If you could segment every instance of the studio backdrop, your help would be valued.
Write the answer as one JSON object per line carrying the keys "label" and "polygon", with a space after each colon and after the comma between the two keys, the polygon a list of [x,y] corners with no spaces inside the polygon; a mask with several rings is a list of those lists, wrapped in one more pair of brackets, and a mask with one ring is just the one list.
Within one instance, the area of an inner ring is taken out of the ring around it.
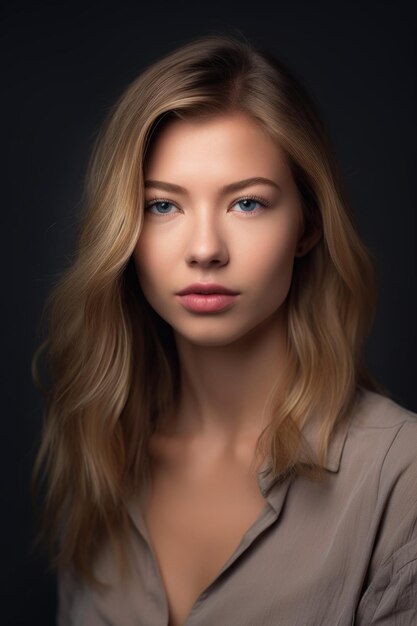
{"label": "studio backdrop", "polygon": [[215,0],[204,3],[89,2],[82,4],[62,2],[10,3],[1,13],[3,74],[2,225],[3,253],[3,391],[2,478],[3,482],[2,547],[2,623],[9,625],[55,624],[56,599],[55,578],[48,571],[46,557],[34,549],[35,520],[30,497],[30,474],[41,433],[43,404],[31,378],[31,358],[39,342],[40,318],[46,295],[72,260],[87,163],[97,133],[108,112],[128,83],[159,57],[195,37],[206,34],[227,33],[243,37],[283,61],[309,91],[329,131],[360,233],[376,261],[379,285],[378,313],[366,349],[368,367],[394,400],[417,412],[416,357],[416,307],[415,80],[415,25],[412,2],[311,2],[299,0],[288,2],[225,3]]}

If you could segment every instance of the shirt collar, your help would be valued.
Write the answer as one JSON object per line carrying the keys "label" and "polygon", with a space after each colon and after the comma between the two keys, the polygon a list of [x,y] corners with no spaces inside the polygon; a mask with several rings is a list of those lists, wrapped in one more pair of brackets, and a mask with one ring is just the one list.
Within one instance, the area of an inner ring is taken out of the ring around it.
{"label": "shirt collar", "polygon": [[[327,456],[323,464],[325,469],[331,472],[338,472],[339,470],[343,451],[350,425],[354,412],[352,409],[343,419],[338,421],[335,426],[330,438],[328,447]],[[312,449],[314,453],[318,453],[318,447],[320,434],[321,420],[316,416],[308,421],[302,431],[309,445]]]}
{"label": "shirt collar", "polygon": [[[353,407],[349,413],[340,421],[336,425],[330,438],[327,454],[323,467],[328,471],[334,473],[338,472],[340,467],[342,455],[349,429],[353,416],[356,412],[356,401]],[[265,495],[276,482],[283,483],[287,477],[288,473],[276,476],[272,476],[272,465],[270,459],[266,459],[257,473],[258,484],[262,493]],[[302,431],[305,438],[314,455],[318,453],[318,447],[321,423],[320,417],[316,412],[307,421]],[[306,455],[300,454],[300,460],[304,459]]]}

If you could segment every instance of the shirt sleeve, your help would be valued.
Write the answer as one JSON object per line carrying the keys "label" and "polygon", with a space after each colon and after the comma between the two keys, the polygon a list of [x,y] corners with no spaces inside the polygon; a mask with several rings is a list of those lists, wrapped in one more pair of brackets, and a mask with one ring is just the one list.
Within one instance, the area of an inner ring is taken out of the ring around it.
{"label": "shirt sleeve", "polygon": [[417,539],[413,539],[394,553],[392,557],[377,571],[361,602],[359,609],[355,626],[412,626],[417,624]]}
{"label": "shirt sleeve", "polygon": [[417,440],[417,422],[413,420],[403,424],[386,456],[380,479],[380,489],[384,504],[384,512],[378,532],[369,569],[367,584],[359,603],[354,626],[410,626],[417,625]]}

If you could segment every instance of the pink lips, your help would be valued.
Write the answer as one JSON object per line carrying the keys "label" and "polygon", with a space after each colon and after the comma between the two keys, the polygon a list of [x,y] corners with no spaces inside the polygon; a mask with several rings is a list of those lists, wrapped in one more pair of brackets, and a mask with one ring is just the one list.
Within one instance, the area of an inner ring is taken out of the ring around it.
{"label": "pink lips", "polygon": [[177,296],[185,308],[190,311],[204,313],[221,311],[230,307],[236,299],[239,293],[231,290],[221,285],[213,283],[193,283],[178,293]]}

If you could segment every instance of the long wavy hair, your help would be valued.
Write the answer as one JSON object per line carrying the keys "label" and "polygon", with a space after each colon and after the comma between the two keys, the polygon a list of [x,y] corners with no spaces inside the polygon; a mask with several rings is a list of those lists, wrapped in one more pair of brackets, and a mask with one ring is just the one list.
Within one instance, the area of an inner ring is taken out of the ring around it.
{"label": "long wavy hair", "polygon": [[[174,404],[179,385],[179,363],[171,327],[145,302],[131,257],[142,229],[144,204],[143,165],[152,140],[170,119],[202,119],[231,112],[244,112],[284,149],[302,200],[305,224],[322,228],[322,238],[306,256],[295,259],[292,281],[287,299],[288,363],[285,380],[275,387],[268,400],[272,418],[258,440],[257,453],[260,458],[270,457],[274,474],[293,472],[319,478],[334,427],[349,414],[359,385],[372,390],[380,389],[363,365],[363,347],[374,317],[376,298],[374,263],[359,237],[327,135],[313,102],[288,69],[267,52],[257,49],[244,38],[215,34],[194,39],[150,65],[131,83],[111,109],[96,139],[88,167],[76,251],[70,266],[59,276],[45,303],[42,319],[48,329],[32,359],[33,378],[46,397],[43,429],[32,477],[34,503],[42,490],[41,522],[37,542],[47,543],[52,568],[72,563],[79,576],[100,587],[91,567],[103,542],[111,542],[122,573],[126,573],[126,543],[128,534],[127,499],[135,494],[149,468],[147,445],[159,414]],[[318,453],[307,462],[300,462],[304,424],[315,409],[320,411],[321,426]],[[48,383],[41,382],[38,363],[44,354]]]}

